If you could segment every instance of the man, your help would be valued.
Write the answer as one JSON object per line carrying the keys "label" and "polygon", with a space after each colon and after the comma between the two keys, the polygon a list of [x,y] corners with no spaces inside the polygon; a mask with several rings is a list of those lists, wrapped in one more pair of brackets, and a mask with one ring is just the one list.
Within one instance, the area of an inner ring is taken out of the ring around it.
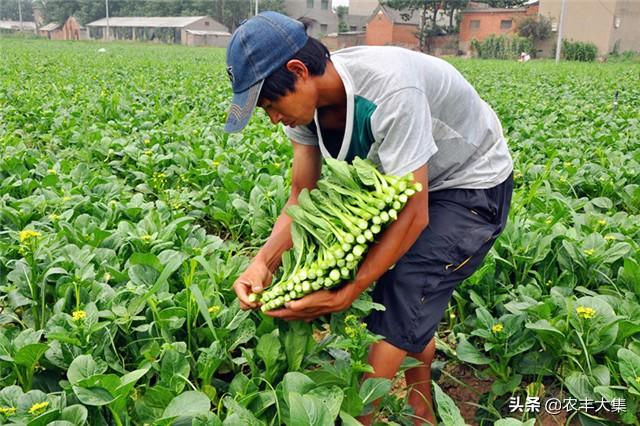
{"label": "man", "polygon": [[[359,294],[375,282],[372,297],[387,308],[384,312],[374,312],[365,320],[370,330],[385,337],[370,348],[369,362],[375,371],[369,376],[393,378],[407,354],[425,363],[406,372],[409,400],[416,413],[416,424],[436,423],[432,408],[430,367],[435,351],[434,334],[456,285],[475,271],[506,223],[512,189],[512,163],[497,116],[453,66],[434,57],[396,47],[356,47],[330,53],[320,42],[307,36],[304,24],[273,12],[264,12],[241,25],[233,34],[227,52],[227,62],[234,93],[225,131],[239,131],[246,125],[256,104],[264,109],[274,124],[282,123],[293,145],[292,187],[287,205],[296,204],[300,190],[314,187],[320,174],[322,156],[350,161],[357,156],[372,160],[384,174],[401,176],[411,171],[424,190],[411,198],[394,223],[387,228],[362,262],[354,281],[334,291],[323,290],[287,304],[286,308],[266,314],[287,320],[307,320],[347,309]],[[249,292],[259,292],[269,284],[284,251],[292,246],[289,216],[281,213],[268,240],[233,286],[244,310],[259,307],[248,299]],[[371,417],[360,417],[362,423],[369,424]]]}

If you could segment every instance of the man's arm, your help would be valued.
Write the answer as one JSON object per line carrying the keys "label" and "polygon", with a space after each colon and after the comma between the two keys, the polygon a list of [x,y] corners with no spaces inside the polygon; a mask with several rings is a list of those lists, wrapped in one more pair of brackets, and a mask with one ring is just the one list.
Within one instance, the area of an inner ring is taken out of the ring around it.
{"label": "man's arm", "polygon": [[349,307],[360,294],[382,275],[406,253],[429,223],[428,208],[428,166],[425,165],[414,171],[414,181],[422,184],[423,190],[411,197],[399,215],[397,220],[390,225],[381,236],[379,242],[371,247],[359,269],[354,280],[337,291],[321,290],[296,301],[289,302],[287,308],[265,313],[269,315],[289,320],[294,319],[310,320],[324,314],[341,311]]}
{"label": "man's arm", "polygon": [[315,187],[320,175],[321,165],[321,154],[318,146],[300,144],[293,142],[292,184],[289,198],[278,218],[268,239],[251,262],[249,266],[236,281],[233,286],[243,309],[256,308],[258,305],[249,301],[247,296],[252,292],[258,292],[271,283],[272,274],[280,264],[282,254],[293,245],[290,231],[291,219],[285,212],[288,206],[296,204],[298,195],[302,189]]}

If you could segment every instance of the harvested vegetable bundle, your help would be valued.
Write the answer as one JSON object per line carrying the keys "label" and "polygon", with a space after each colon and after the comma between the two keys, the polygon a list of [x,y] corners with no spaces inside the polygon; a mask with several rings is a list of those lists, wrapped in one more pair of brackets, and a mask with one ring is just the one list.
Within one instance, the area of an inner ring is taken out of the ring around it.
{"label": "harvested vegetable bundle", "polygon": [[331,288],[353,278],[370,244],[374,241],[375,235],[381,232],[384,226],[397,219],[399,212],[415,193],[422,190],[422,186],[412,181],[412,174],[401,177],[381,175],[370,161],[355,158],[352,165],[333,159],[326,159],[330,175],[319,181],[316,189],[301,191],[298,197],[298,205],[288,207],[286,212],[293,220],[291,227],[293,248],[283,254],[282,275],[278,281],[260,294],[252,293],[249,300],[261,302],[263,311],[276,309],[291,301],[323,288]]}

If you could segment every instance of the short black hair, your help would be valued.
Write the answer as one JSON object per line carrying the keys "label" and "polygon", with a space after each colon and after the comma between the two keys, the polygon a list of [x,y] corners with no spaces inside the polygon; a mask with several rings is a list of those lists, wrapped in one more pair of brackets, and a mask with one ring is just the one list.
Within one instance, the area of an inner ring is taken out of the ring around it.
{"label": "short black hair", "polygon": [[[264,98],[270,101],[275,101],[281,97],[294,90],[296,80],[297,76],[286,68],[286,64],[291,60],[298,59],[307,67],[309,74],[315,76],[324,74],[326,64],[330,57],[329,49],[315,38],[310,37],[305,45],[280,67],[265,79],[258,99]],[[306,30],[309,26],[311,22],[309,20],[299,19],[304,25]]]}

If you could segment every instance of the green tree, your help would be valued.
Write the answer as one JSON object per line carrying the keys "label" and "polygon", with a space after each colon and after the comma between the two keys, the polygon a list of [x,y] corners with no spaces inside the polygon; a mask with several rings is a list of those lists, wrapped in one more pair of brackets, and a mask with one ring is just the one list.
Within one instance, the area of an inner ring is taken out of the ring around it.
{"label": "green tree", "polygon": [[531,16],[519,21],[517,28],[517,32],[520,36],[528,38],[534,41],[539,41],[547,39],[551,35],[552,27],[550,19],[543,16],[535,17]]}
{"label": "green tree", "polygon": [[[34,21],[33,12],[33,1],[31,0],[0,0],[0,20],[11,20],[18,21],[20,18],[20,9],[21,7],[22,17],[23,21]],[[20,5],[17,3],[20,1]]]}
{"label": "green tree", "polygon": [[336,7],[335,12],[337,16],[339,21],[338,30],[339,33],[343,32],[347,32],[349,29],[349,27],[346,21],[346,20],[348,13],[348,7],[346,6],[340,6]]}

